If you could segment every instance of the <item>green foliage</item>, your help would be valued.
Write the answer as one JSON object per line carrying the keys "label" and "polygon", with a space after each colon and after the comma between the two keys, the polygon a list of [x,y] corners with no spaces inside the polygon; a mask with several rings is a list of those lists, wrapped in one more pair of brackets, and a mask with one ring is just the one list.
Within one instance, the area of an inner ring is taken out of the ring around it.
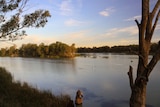
{"label": "green foliage", "polygon": [[110,51],[110,47],[108,46],[104,46],[100,47],[95,47],[91,48],[87,47],[89,48],[85,47],[81,47],[77,48],[77,52],[80,53],[92,53],[105,52],[109,52]]}
{"label": "green foliage", "polygon": [[[66,44],[59,42],[55,42],[57,43],[51,43],[53,44],[49,45],[49,56],[52,57],[74,57],[75,50],[75,47],[74,46],[70,46]],[[74,51],[72,51],[73,49]]]}
{"label": "green foliage", "polygon": [[10,73],[5,70],[5,69],[0,67],[0,102],[0,107],[66,107],[70,100],[70,97],[67,95],[65,95],[55,96],[48,91],[40,91],[34,88],[33,88],[26,83],[14,82],[12,81],[14,81]]}
{"label": "green foliage", "polygon": [[23,44],[21,48],[19,50],[19,55],[17,56],[28,57],[37,57],[37,44]]}
{"label": "green foliage", "polygon": [[27,35],[23,28],[36,27],[34,28],[44,27],[47,22],[48,22],[47,18],[51,16],[48,10],[44,10],[40,9],[39,10],[35,10],[35,12],[29,13],[25,13],[25,6],[28,5],[28,0],[0,0],[0,14],[1,12],[0,19],[0,39],[3,41],[9,41],[7,40],[13,41],[18,39],[22,39],[23,37]]}
{"label": "green foliage", "polygon": [[59,42],[55,42],[57,43],[53,43],[48,46],[43,43],[42,42],[39,46],[36,44],[24,44],[18,49],[16,49],[16,46],[11,46],[11,47],[7,49],[3,48],[0,51],[0,56],[10,56],[15,57],[13,56],[28,57],[32,57],[49,58],[69,58],[74,57],[76,49],[75,48],[75,44],[73,44],[70,46],[66,44]]}
{"label": "green foliage", "polygon": [[0,56],[5,57],[3,56],[7,56],[7,49],[5,48],[1,48],[0,55]]}
{"label": "green foliage", "polygon": [[36,27],[36,28],[40,27],[44,27],[47,22],[47,17],[50,17],[50,15],[49,11],[40,10],[36,10],[34,13],[28,14],[24,16],[24,20],[22,24],[23,27]]}

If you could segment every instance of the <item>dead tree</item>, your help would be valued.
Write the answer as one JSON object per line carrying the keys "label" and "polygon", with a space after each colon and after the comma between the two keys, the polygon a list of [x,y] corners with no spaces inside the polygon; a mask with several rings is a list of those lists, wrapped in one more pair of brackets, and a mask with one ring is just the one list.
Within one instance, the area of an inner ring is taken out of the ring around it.
{"label": "dead tree", "polygon": [[151,44],[151,40],[157,24],[159,19],[160,13],[160,0],[157,0],[157,1],[151,13],[149,8],[150,6],[150,0],[142,0],[142,18],[140,23],[137,19],[135,21],[138,27],[139,33],[139,50],[138,55],[139,57],[137,69],[137,74],[135,80],[133,78],[133,73],[132,75],[133,70],[132,66],[130,66],[128,74],[130,82],[131,92],[130,103],[130,107],[145,107],[146,105],[146,89],[148,81],[149,76],[155,66],[160,59],[160,41],[158,44],[158,48],[156,52],[154,54],[151,60],[149,62],[148,59]]}

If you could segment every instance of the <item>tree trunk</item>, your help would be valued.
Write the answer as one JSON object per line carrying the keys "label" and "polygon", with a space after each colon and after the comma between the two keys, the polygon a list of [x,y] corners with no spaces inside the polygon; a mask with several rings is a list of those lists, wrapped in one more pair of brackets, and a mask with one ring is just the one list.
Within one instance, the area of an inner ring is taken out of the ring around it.
{"label": "tree trunk", "polygon": [[132,75],[133,69],[131,65],[128,73],[130,81],[131,93],[132,91],[130,99],[130,107],[145,107],[146,101],[146,93],[147,79],[143,77],[136,78],[135,83],[133,83],[133,73]]}
{"label": "tree trunk", "polygon": [[132,90],[130,101],[130,107],[145,107],[146,101],[146,84],[142,84],[138,86],[134,86],[134,88]]}
{"label": "tree trunk", "polygon": [[138,27],[139,33],[139,52],[138,54],[139,58],[137,70],[137,73],[135,81],[134,82],[133,75],[133,69],[130,65],[130,68],[128,74],[130,82],[131,92],[130,103],[130,107],[145,107],[146,105],[146,90],[148,79],[149,76],[154,67],[160,59],[160,41],[157,50],[153,56],[153,57],[149,63],[148,62],[149,51],[150,51],[151,40],[160,15],[160,8],[159,10],[160,4],[160,0],[157,0],[157,2],[151,13],[150,14],[149,4],[150,0],[142,0],[142,19],[140,24],[138,21],[139,20],[135,20]]}

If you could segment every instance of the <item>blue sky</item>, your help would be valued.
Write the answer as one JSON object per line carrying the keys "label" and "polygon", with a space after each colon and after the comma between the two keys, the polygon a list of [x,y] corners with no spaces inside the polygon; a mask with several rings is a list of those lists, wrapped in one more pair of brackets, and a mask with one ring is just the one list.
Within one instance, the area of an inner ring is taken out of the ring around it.
{"label": "blue sky", "polygon": [[[84,46],[89,47],[98,46],[102,46],[106,45],[108,46],[119,45],[138,44],[138,32],[136,24],[134,20],[136,19],[140,20],[141,10],[141,0],[30,0],[28,4],[29,11],[32,11],[36,9],[44,9],[49,10],[52,16],[47,24],[44,28],[34,29],[26,29],[28,36],[23,39],[19,41],[15,41],[14,44],[19,45],[27,43],[36,43],[38,44],[42,42],[48,45],[49,44],[58,41],[63,42],[70,45],[75,42],[76,47]],[[160,23],[158,23],[157,28],[154,35],[153,41],[156,42],[160,39]],[[157,0],[151,0],[152,8]],[[4,42],[3,45],[7,45]]]}

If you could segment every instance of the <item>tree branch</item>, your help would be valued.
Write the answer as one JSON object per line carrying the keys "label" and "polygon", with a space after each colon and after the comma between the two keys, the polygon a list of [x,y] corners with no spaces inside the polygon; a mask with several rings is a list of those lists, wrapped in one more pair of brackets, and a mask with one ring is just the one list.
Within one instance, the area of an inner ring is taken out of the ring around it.
{"label": "tree branch", "polygon": [[137,19],[135,19],[136,25],[137,23],[138,28],[140,28],[140,24]]}
{"label": "tree branch", "polygon": [[151,13],[149,13],[148,18],[146,29],[145,36],[145,40],[149,42],[150,42],[150,38],[153,36],[149,34],[151,34],[152,24]]}
{"label": "tree branch", "polygon": [[[142,0],[142,17],[141,24],[142,28],[141,26],[142,30],[141,28],[143,34],[144,32],[144,31],[146,28],[148,19],[149,11],[149,0]],[[144,34],[141,35],[144,36]]]}
{"label": "tree branch", "polygon": [[157,24],[159,19],[160,13],[160,9],[159,12],[157,14],[155,21],[151,30],[151,35],[150,33],[151,37],[149,39],[151,40],[152,37]]}
{"label": "tree branch", "polygon": [[131,65],[129,68],[128,74],[130,83],[130,85],[131,91],[133,88],[133,84],[134,86],[133,79],[133,69]]}
{"label": "tree branch", "polygon": [[160,42],[159,40],[158,48],[155,54],[148,65],[147,64],[146,75],[148,78],[150,74],[157,63],[160,59]]}
{"label": "tree branch", "polygon": [[160,4],[160,0],[158,0],[151,13],[151,19],[153,20],[154,17],[156,13],[159,8]]}
{"label": "tree branch", "polygon": [[2,34],[0,37],[0,38],[5,37],[9,35],[18,31],[24,28],[25,27],[21,27],[19,28],[14,30],[10,32],[5,33],[7,34]]}

